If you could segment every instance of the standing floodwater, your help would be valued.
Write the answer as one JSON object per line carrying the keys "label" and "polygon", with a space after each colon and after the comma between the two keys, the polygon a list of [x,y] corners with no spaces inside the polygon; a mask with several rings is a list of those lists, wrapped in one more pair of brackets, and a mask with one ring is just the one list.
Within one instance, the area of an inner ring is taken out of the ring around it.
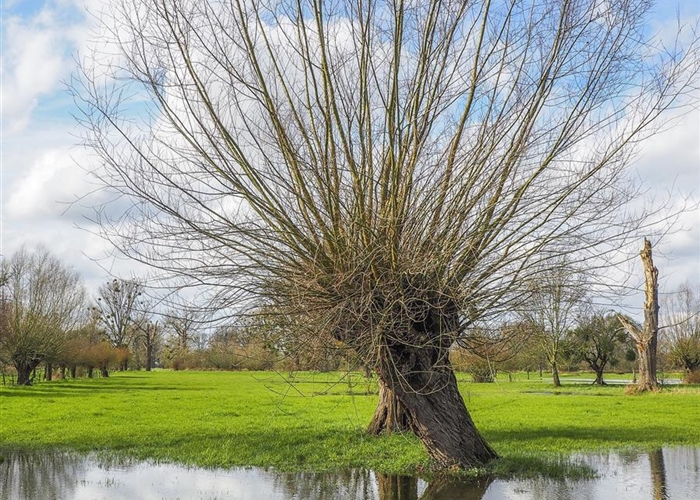
{"label": "standing floodwater", "polygon": [[503,480],[468,482],[452,478],[440,479],[430,483],[410,476],[390,476],[362,470],[350,470],[332,473],[282,473],[257,469],[205,469],[139,462],[112,461],[92,456],[86,457],[70,453],[50,452],[28,455],[4,454],[5,459],[0,465],[0,499],[5,500],[47,500],[51,499],[106,500],[162,499],[167,500],[290,500],[608,500],[700,500],[700,448],[669,448],[650,452],[618,453],[579,455],[573,458],[588,464],[598,471],[599,477],[591,480],[572,481],[532,480]]}

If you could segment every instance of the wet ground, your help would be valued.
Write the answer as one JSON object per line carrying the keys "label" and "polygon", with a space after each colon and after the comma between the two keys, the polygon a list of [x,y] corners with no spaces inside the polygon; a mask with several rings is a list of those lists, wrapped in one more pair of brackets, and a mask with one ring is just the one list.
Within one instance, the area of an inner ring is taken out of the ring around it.
{"label": "wet ground", "polygon": [[598,479],[577,481],[527,480],[501,480],[470,482],[449,478],[428,483],[415,477],[385,475],[363,470],[351,470],[334,473],[281,473],[254,468],[233,470],[188,468],[172,465],[117,461],[69,453],[49,452],[37,455],[4,454],[5,458],[0,465],[0,500],[54,500],[59,499],[90,500],[215,500],[535,500],[700,500],[700,448],[668,448],[645,453],[611,453],[588,455],[577,455],[571,458],[588,464],[598,472]]}

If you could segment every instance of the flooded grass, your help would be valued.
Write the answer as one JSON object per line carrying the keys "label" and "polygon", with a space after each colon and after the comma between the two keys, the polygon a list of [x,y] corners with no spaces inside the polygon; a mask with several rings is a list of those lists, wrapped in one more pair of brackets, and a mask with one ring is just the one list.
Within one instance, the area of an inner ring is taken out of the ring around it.
{"label": "flooded grass", "polygon": [[322,473],[293,473],[255,468],[239,469],[203,469],[148,462],[115,461],[94,455],[47,451],[33,454],[11,454],[0,467],[0,500],[47,500],[56,498],[122,500],[138,498],[183,499],[251,500],[255,499],[282,500],[293,498],[308,500],[616,500],[624,499],[645,500],[698,500],[697,486],[700,482],[700,448],[668,448],[644,453],[618,453],[584,454],[571,457],[569,461],[587,464],[595,477],[558,479],[547,478],[513,479],[474,478],[457,475],[436,476],[427,481],[414,476],[389,475],[362,469],[352,469]]}
{"label": "flooded grass", "polygon": [[[83,379],[42,383],[32,387],[0,387],[0,441],[5,450],[27,451],[54,448],[84,452],[102,451],[113,456],[205,467],[229,467],[245,466],[272,467],[279,471],[332,471],[364,468],[392,474],[429,474],[432,467],[424,450],[415,436],[398,434],[377,438],[363,434],[377,402],[375,381],[367,381],[362,375],[301,373],[290,376],[286,374],[245,372],[158,372],[120,372],[107,379]],[[474,384],[461,380],[460,387],[477,426],[504,459],[489,469],[476,471],[473,476],[578,478],[589,472],[560,458],[575,452],[618,450],[652,450],[667,445],[700,446],[700,387],[694,386],[673,387],[651,395],[625,396],[623,387],[565,386],[552,393],[548,385],[538,381],[489,384]]]}

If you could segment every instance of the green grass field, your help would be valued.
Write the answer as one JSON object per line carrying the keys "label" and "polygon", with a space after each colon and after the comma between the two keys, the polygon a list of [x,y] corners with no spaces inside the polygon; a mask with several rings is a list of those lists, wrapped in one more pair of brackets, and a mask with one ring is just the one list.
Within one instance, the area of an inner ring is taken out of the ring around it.
{"label": "green grass field", "polygon": [[[358,374],[279,374],[267,372],[179,372],[158,371],[114,373],[110,378],[56,381],[28,387],[0,387],[0,447],[9,450],[33,450],[45,448],[65,448],[80,451],[102,451],[136,458],[212,467],[249,466],[273,467],[284,470],[329,470],[350,467],[364,467],[386,472],[404,473],[429,470],[429,461],[419,441],[409,434],[375,438],[363,434],[376,404],[376,385]],[[460,375],[461,391],[477,425],[504,459],[500,474],[505,475],[511,469],[532,467],[532,457],[555,463],[572,452],[630,448],[647,449],[668,445],[700,446],[700,386],[681,386],[646,395],[624,396],[624,387],[565,386],[555,391],[547,384],[536,380],[482,384],[469,383],[467,375]]]}

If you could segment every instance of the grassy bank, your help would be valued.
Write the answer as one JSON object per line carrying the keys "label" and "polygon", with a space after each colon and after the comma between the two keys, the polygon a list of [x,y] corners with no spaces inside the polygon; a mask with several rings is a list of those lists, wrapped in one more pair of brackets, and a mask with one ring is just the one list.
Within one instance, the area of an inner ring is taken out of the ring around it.
{"label": "grassy bank", "polygon": [[[286,374],[243,372],[158,372],[117,372],[111,378],[56,381],[26,388],[0,387],[0,447],[15,449],[68,448],[80,451],[104,450],[141,458],[205,466],[270,466],[287,470],[326,470],[350,467],[365,467],[387,472],[412,472],[430,466],[420,443],[413,436],[403,435],[375,438],[362,434],[376,405],[376,386],[359,375],[301,373],[291,378]],[[566,386],[556,390],[539,381],[525,381],[478,384],[467,383],[466,377],[460,381],[463,395],[478,427],[502,456],[507,467],[517,468],[533,457],[551,457],[572,452],[630,448],[648,449],[666,445],[700,445],[700,387],[674,387],[657,394],[625,396],[623,387]]]}

